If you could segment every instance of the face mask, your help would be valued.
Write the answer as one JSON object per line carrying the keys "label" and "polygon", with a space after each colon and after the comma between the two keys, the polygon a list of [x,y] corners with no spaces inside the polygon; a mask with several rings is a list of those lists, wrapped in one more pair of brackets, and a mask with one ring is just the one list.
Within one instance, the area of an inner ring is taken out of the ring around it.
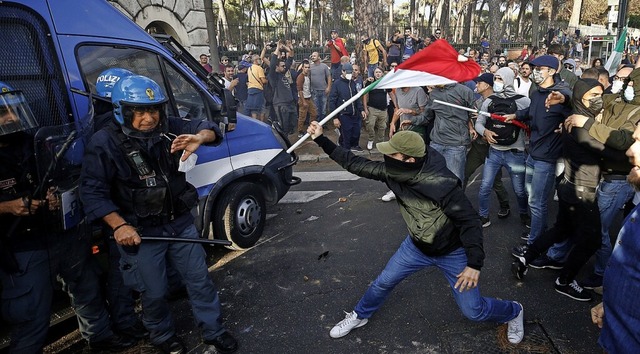
{"label": "face mask", "polygon": [[588,108],[592,113],[597,114],[600,112],[603,107],[603,98],[601,97],[596,97],[589,99],[589,106]]}
{"label": "face mask", "polygon": [[531,76],[534,83],[539,84],[543,82],[545,78],[543,77],[541,72],[539,71],[533,71],[532,75]]}
{"label": "face mask", "polygon": [[624,84],[624,82],[619,80],[615,80],[612,85],[611,88],[611,92],[614,94],[618,94],[621,90]]}
{"label": "face mask", "polygon": [[632,101],[633,100],[635,96],[634,89],[632,86],[628,86],[625,88],[624,95],[624,99],[628,102]]}
{"label": "face mask", "polygon": [[500,82],[494,82],[493,87],[493,91],[496,93],[502,92],[504,89],[504,83]]}
{"label": "face mask", "polygon": [[345,74],[345,78],[348,80],[351,80],[352,78],[352,74]]}

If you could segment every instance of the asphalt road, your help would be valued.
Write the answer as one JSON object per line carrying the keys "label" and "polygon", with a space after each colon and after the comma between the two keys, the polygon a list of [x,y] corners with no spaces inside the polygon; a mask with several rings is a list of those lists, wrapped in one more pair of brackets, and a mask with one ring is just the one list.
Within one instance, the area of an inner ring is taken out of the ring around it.
{"label": "asphalt road", "polygon": [[[492,194],[492,225],[484,230],[485,264],[480,276],[480,287],[484,296],[516,300],[525,305],[526,339],[517,346],[510,345],[505,338],[506,326],[490,323],[475,323],[465,319],[456,306],[447,283],[436,269],[429,269],[415,274],[397,286],[384,305],[365,326],[340,339],[329,338],[329,329],[344,317],[343,311],[350,311],[407,234],[396,202],[384,203],[379,199],[387,190],[384,184],[343,174],[337,165],[330,161],[299,163],[295,171],[303,176],[303,183],[294,187],[281,203],[271,209],[263,237],[255,248],[241,252],[216,249],[210,252],[211,275],[219,289],[226,325],[240,341],[240,353],[547,353],[602,353],[596,342],[600,331],[590,322],[589,309],[600,301],[598,294],[591,303],[577,302],[559,294],[553,289],[556,271],[531,269],[524,282],[512,278],[509,268],[511,262],[510,249],[519,243],[523,229],[515,209],[509,218],[500,220],[496,217],[497,203]],[[173,304],[178,331],[192,353],[206,352],[207,348],[202,344],[186,299]],[[476,206],[480,178],[470,184],[466,193]],[[153,348],[143,343],[129,352],[153,352]],[[554,222],[557,204],[551,201],[550,222]],[[73,352],[82,346],[77,345],[51,351]],[[510,192],[512,208],[517,204]],[[511,188],[505,172],[505,186]]]}

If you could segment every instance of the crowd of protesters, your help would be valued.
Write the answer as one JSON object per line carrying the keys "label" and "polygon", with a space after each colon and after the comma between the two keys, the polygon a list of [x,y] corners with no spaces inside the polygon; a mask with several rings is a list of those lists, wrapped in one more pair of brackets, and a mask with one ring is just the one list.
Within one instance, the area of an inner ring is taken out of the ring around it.
{"label": "crowd of protesters", "polygon": [[[503,166],[510,176],[526,243],[514,246],[512,270],[515,277],[523,280],[529,268],[561,270],[553,286],[557,292],[577,301],[591,301],[595,293],[605,293],[605,305],[593,308],[594,323],[607,328],[599,343],[608,351],[640,349],[639,333],[622,333],[621,328],[633,328],[640,320],[636,310],[607,301],[607,290],[602,287],[608,278],[618,280],[620,276],[606,273],[612,256],[611,227],[618,214],[629,213],[640,200],[637,185],[626,183],[632,167],[625,153],[640,136],[632,135],[640,117],[640,86],[633,85],[640,80],[640,70],[634,67],[638,40],[629,36],[622,62],[615,71],[603,68],[606,58],[595,58],[588,64],[584,59],[590,45],[588,38],[561,31],[549,31],[540,46],[524,46],[516,53],[500,49],[491,52],[488,39],[483,36],[475,48],[460,49],[460,53],[481,66],[480,76],[468,82],[430,87],[374,90],[345,108],[334,117],[333,124],[340,134],[339,145],[357,154],[365,150],[359,146],[361,130],[367,137],[366,150],[375,151],[376,144],[386,141],[402,130],[416,131],[427,145],[444,156],[447,167],[465,188],[471,175],[483,164],[478,202],[480,223],[486,228],[492,224],[490,201],[491,190],[497,191],[499,202],[498,219],[508,218],[511,213],[507,192],[501,182]],[[422,39],[409,27],[385,39],[361,36],[362,48],[360,58],[356,58],[346,40],[334,29],[325,44],[326,62],[317,51],[300,62],[293,61],[293,51],[305,46],[284,41],[263,48],[260,54],[249,53],[242,56],[234,68],[223,55],[219,70],[239,102],[240,111],[261,120],[279,124],[286,133],[302,136],[311,121],[320,120],[363,88],[445,35],[438,29]],[[488,117],[448,108],[434,103],[435,99],[501,115],[507,120],[499,123]],[[554,225],[549,227],[548,205],[556,201],[561,205]],[[578,279],[577,275],[591,257],[595,257],[595,268],[586,278]],[[261,89],[264,105],[250,101],[246,93]],[[638,279],[640,272],[636,266],[624,269]],[[381,198],[387,202],[396,199],[394,192],[390,191]],[[634,221],[630,219],[625,225],[628,231]],[[356,316],[348,322],[362,323]],[[511,41],[505,36],[501,44]]]}

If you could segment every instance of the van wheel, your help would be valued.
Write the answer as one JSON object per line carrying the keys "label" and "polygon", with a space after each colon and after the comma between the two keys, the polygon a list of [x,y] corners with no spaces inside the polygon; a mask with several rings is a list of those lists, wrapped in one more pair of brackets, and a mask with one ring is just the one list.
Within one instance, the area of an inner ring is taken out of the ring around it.
{"label": "van wheel", "polygon": [[261,236],[264,228],[266,213],[266,208],[265,199],[260,188],[255,184],[247,182],[240,182],[227,187],[214,211],[212,220],[215,237],[219,239],[226,239],[234,243],[226,248],[236,250],[246,249],[254,246]]}

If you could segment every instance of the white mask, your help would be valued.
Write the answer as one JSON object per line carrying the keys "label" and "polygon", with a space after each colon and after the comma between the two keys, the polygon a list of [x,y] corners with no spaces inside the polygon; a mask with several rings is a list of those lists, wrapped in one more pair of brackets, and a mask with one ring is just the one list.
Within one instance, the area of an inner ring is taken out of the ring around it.
{"label": "white mask", "polygon": [[502,92],[504,89],[504,83],[500,82],[494,82],[493,87],[493,91],[496,93]]}
{"label": "white mask", "polygon": [[622,88],[624,84],[623,81],[618,80],[614,80],[614,81],[611,87],[611,91],[614,95],[615,94],[619,93]]}
{"label": "white mask", "polygon": [[633,100],[635,96],[634,89],[632,86],[628,86],[625,88],[624,95],[624,99],[628,102],[632,101]]}
{"label": "white mask", "polygon": [[351,80],[352,78],[352,74],[345,74],[345,78],[348,80]]}

